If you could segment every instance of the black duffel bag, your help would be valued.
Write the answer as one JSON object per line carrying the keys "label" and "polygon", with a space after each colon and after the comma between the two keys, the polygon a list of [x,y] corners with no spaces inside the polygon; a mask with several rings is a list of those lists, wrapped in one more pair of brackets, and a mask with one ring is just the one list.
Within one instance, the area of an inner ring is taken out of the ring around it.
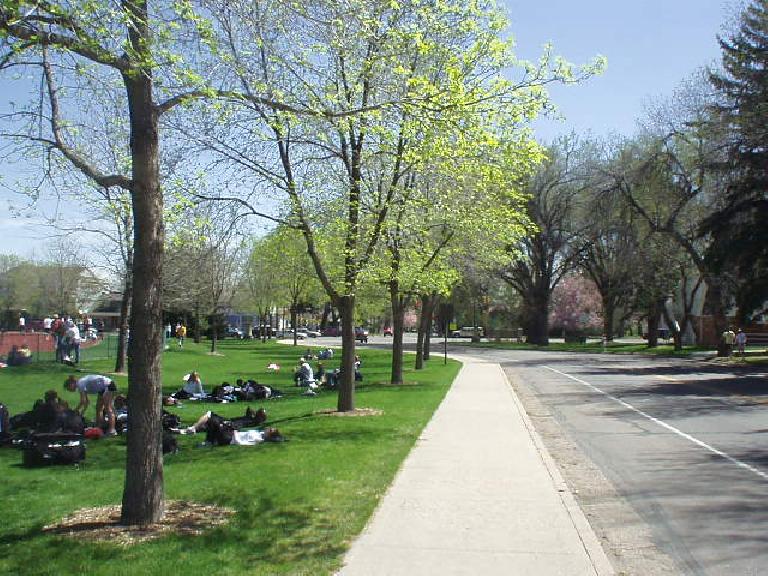
{"label": "black duffel bag", "polygon": [[82,462],[86,455],[86,448],[83,435],[68,433],[36,433],[25,439],[22,445],[23,456],[22,461],[24,466],[30,467],[57,464],[76,464]]}

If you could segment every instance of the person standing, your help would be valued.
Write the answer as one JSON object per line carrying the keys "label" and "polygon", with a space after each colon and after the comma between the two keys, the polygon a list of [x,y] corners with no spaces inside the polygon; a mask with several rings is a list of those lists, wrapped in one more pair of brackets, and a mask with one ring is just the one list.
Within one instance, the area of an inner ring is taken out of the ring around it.
{"label": "person standing", "polygon": [[78,391],[81,399],[75,411],[84,416],[89,404],[89,394],[97,394],[96,415],[96,422],[98,427],[102,427],[107,424],[107,435],[116,435],[115,425],[114,396],[117,390],[115,382],[104,375],[91,374],[78,379],[75,375],[70,375],[64,383],[65,389],[71,392]]}
{"label": "person standing", "polygon": [[[74,363],[79,363],[80,357],[80,351],[81,337],[79,329],[77,325],[72,319],[67,322],[67,330],[66,334],[67,344],[67,354]],[[74,359],[71,358],[74,354]]]}
{"label": "person standing", "polygon": [[51,325],[51,333],[53,334],[54,340],[56,359],[57,362],[61,362],[63,355],[62,341],[63,337],[61,332],[64,325],[63,321],[58,314],[54,314],[53,321]]}
{"label": "person standing", "polygon": [[735,336],[735,343],[737,347],[738,353],[741,355],[742,359],[745,359],[745,348],[747,341],[747,336],[745,332],[740,328],[739,328]]}
{"label": "person standing", "polygon": [[43,320],[43,328],[46,333],[50,333],[53,320],[50,316],[46,316]]}
{"label": "person standing", "polygon": [[23,332],[22,333],[26,332],[26,320],[24,316],[20,314],[18,322],[19,328],[19,332]]}
{"label": "person standing", "polygon": [[733,347],[735,339],[735,334],[731,326],[724,333],[723,331],[722,339],[725,349],[725,354],[727,357],[731,357],[733,353]]}
{"label": "person standing", "polygon": [[183,347],[184,339],[185,339],[187,330],[185,325],[183,323],[179,323],[176,327],[176,335],[179,347]]}

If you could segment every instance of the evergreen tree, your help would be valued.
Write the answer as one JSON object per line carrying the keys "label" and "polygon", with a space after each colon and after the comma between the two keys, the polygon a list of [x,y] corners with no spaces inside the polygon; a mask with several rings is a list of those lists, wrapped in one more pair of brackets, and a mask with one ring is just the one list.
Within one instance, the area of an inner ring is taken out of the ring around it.
{"label": "evergreen tree", "polygon": [[768,222],[768,39],[768,0],[753,0],[740,15],[738,29],[728,37],[720,38],[722,53],[722,71],[710,73],[710,81],[719,94],[718,102],[714,107],[717,118],[727,135],[727,161],[723,166],[727,172],[727,185],[721,208],[705,221],[702,232],[713,235],[707,258],[716,269],[730,274],[737,279],[736,294],[740,311],[744,314],[754,310],[768,297]]}

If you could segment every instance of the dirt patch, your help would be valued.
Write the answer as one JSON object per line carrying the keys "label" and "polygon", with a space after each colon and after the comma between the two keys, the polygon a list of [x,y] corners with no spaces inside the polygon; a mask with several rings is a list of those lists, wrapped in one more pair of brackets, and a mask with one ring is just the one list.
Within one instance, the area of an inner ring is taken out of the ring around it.
{"label": "dirt patch", "polygon": [[44,527],[43,532],[56,534],[93,542],[110,542],[123,546],[129,546],[155,539],[167,534],[197,535],[210,528],[225,524],[236,511],[230,508],[184,501],[166,501],[164,518],[158,523],[146,526],[128,526],[120,524],[120,505],[114,505],[82,509],[75,512],[56,523]]}
{"label": "dirt patch", "polygon": [[331,409],[316,411],[317,414],[333,416],[348,417],[376,416],[383,415],[383,410],[371,408],[358,408],[351,411],[345,411],[341,412]]}

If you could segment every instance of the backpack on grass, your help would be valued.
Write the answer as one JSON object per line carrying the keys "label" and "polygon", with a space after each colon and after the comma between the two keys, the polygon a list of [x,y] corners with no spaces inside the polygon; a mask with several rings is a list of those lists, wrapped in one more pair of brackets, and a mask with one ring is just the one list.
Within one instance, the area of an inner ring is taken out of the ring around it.
{"label": "backpack on grass", "polygon": [[87,454],[84,440],[82,434],[60,433],[42,433],[40,434],[31,434],[22,444],[23,457],[22,462],[24,466],[31,467],[59,464],[76,464],[82,462]]}

